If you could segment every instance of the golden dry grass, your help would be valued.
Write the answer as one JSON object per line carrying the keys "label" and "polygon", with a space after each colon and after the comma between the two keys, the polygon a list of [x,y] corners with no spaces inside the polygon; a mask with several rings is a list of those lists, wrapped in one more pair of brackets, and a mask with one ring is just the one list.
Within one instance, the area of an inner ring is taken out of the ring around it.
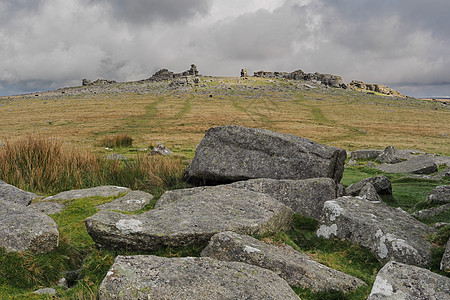
{"label": "golden dry grass", "polygon": [[450,111],[437,102],[412,99],[398,99],[338,89],[301,89],[286,81],[251,78],[246,80],[235,78],[218,78],[206,77],[201,79],[200,86],[181,91],[171,90],[164,92],[139,94],[134,92],[88,94],[54,97],[46,94],[8,97],[0,97],[0,114],[1,118],[0,139],[14,139],[34,134],[57,137],[68,143],[104,151],[95,145],[106,135],[125,133],[131,136],[137,148],[161,142],[176,152],[191,158],[195,148],[209,127],[234,124],[243,126],[263,128],[305,137],[326,144],[341,147],[350,150],[365,148],[383,148],[390,145],[400,148],[411,148],[436,153],[450,154]]}

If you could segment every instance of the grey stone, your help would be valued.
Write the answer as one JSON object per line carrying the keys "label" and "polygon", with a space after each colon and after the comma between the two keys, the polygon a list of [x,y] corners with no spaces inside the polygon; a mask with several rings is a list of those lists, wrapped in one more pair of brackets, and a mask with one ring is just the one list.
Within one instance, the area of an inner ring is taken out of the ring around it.
{"label": "grey stone", "polygon": [[65,205],[61,203],[52,202],[48,201],[44,201],[40,202],[32,203],[29,207],[39,212],[41,212],[48,215],[58,213],[62,211],[64,209]]}
{"label": "grey stone", "polygon": [[238,262],[223,262],[206,257],[198,258],[191,257],[175,258],[167,258],[149,255],[147,256],[117,256],[113,265],[99,287],[99,299],[175,299],[179,300],[196,299],[278,299],[283,300],[299,298],[284,280],[273,272],[262,268]]}
{"label": "grey stone", "polygon": [[282,134],[262,129],[254,129],[237,126],[224,126],[209,129],[197,148],[194,158],[184,176],[189,182],[202,183],[206,182],[211,183],[231,182],[235,181],[258,178],[289,179],[301,179],[323,177],[329,177],[339,182],[342,177],[346,156],[346,150],[322,145],[307,139],[287,134]]}
{"label": "grey stone", "polygon": [[25,191],[22,190],[1,180],[0,181],[0,200],[13,202],[21,205],[26,206],[30,204],[32,200],[39,197],[39,196],[33,193]]}
{"label": "grey stone", "polygon": [[447,226],[450,226],[450,223],[444,222],[438,222],[434,224],[433,227],[433,228],[438,229],[440,229]]}
{"label": "grey stone", "polygon": [[7,201],[0,200],[0,247],[5,248],[9,252],[19,252],[30,251],[34,253],[40,253],[52,251],[58,246],[59,240],[59,234],[56,223],[50,217],[31,208]]}
{"label": "grey stone", "polygon": [[45,294],[50,295],[56,295],[57,291],[55,289],[51,288],[43,288],[38,290],[37,290],[32,293],[36,294],[45,295]]}
{"label": "grey stone", "polygon": [[376,168],[384,172],[389,173],[404,173],[425,174],[430,174],[438,171],[438,168],[436,164],[433,159],[427,156],[416,156],[408,160],[394,164],[382,164]]}
{"label": "grey stone", "polygon": [[43,201],[54,200],[62,200],[77,199],[81,198],[98,196],[103,197],[107,197],[116,196],[122,193],[127,193],[131,191],[129,188],[114,186],[101,186],[97,187],[84,189],[73,190],[62,192],[52,196],[43,199]]}
{"label": "grey stone", "polygon": [[389,146],[385,148],[385,150],[376,158],[376,162],[377,161],[385,163],[398,163],[402,161],[401,158],[399,158],[397,154],[397,150],[392,146]]}
{"label": "grey stone", "polygon": [[378,273],[370,294],[367,300],[376,300],[381,299],[392,300],[396,300],[400,299],[409,300],[427,299],[432,300],[450,300],[450,278],[442,276],[425,269],[414,266],[407,265],[402,263],[391,261],[386,264]]}
{"label": "grey stone", "polygon": [[374,177],[366,178],[358,182],[351,185],[345,189],[346,194],[349,195],[355,196],[359,195],[366,184],[369,183],[374,187],[378,194],[383,195],[392,195],[392,186],[390,180],[386,176],[382,175]]}
{"label": "grey stone", "polygon": [[435,216],[450,210],[450,203],[427,209],[421,210],[417,212],[413,213],[413,216],[423,219],[424,218],[434,217]]}
{"label": "grey stone", "polygon": [[359,195],[362,199],[370,201],[381,202],[382,200],[380,196],[378,195],[377,191],[374,186],[370,183],[368,181],[361,190],[359,194]]}
{"label": "grey stone", "polygon": [[121,154],[115,153],[113,154],[112,154],[106,157],[106,159],[111,160],[127,160],[127,158]]}
{"label": "grey stone", "polygon": [[229,230],[244,234],[261,234],[277,232],[290,229],[293,214],[292,210],[283,204],[264,194],[230,187],[220,186],[216,187],[209,187],[178,199],[177,201],[165,204],[139,215],[129,215],[108,211],[102,211],[85,220],[86,227],[88,232],[98,246],[115,249],[153,250],[168,246],[205,245],[215,233]]}
{"label": "grey stone", "polygon": [[152,150],[150,154],[153,155],[157,154],[162,155],[171,155],[174,153],[163,145],[164,144],[158,143]]}
{"label": "grey stone", "polygon": [[426,236],[436,232],[434,229],[418,221],[410,215],[402,210],[391,207],[382,202],[373,202],[364,200],[359,197],[350,197],[346,196],[325,202],[320,226],[316,233],[319,236],[327,238],[335,237],[351,241],[367,248],[374,253],[378,260],[382,262],[386,262],[392,260],[420,266],[429,266],[432,259],[431,252],[432,244],[426,240]]}
{"label": "grey stone", "polygon": [[434,188],[434,189],[431,193],[427,198],[426,200],[435,203],[441,204],[450,203],[450,185],[442,185]]}
{"label": "grey stone", "polygon": [[129,211],[133,211],[138,210],[142,208],[149,203],[152,198],[153,200],[153,195],[145,192],[139,191],[131,191],[125,196],[115,200],[111,202],[96,206],[98,209],[105,210]]}
{"label": "grey stone", "polygon": [[363,149],[361,150],[356,150],[351,152],[351,159],[374,159],[378,157],[383,152],[382,150],[370,149]]}
{"label": "grey stone", "polygon": [[450,272],[450,239],[449,239],[446,245],[446,248],[440,264],[440,269],[445,272]]}
{"label": "grey stone", "polygon": [[66,289],[69,288],[67,279],[66,278],[62,278],[58,281],[57,285]]}
{"label": "grey stone", "polygon": [[223,261],[238,261],[258,266],[273,271],[288,282],[290,286],[305,288],[310,289],[314,292],[331,291],[340,291],[348,293],[366,284],[359,279],[333,269],[314,261],[307,255],[297,251],[288,245],[278,246],[265,243],[249,236],[245,236],[230,232],[223,232],[214,235],[206,248],[202,251],[201,256],[205,256],[217,259]]}

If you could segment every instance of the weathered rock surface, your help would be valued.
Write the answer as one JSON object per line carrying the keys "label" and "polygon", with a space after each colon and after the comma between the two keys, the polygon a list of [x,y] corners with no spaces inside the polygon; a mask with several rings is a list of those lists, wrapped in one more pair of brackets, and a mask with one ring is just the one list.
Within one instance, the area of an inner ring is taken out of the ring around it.
{"label": "weathered rock surface", "polygon": [[255,129],[236,126],[225,126],[210,128],[196,150],[196,154],[185,175],[188,181],[199,183],[211,183],[230,182],[249,179],[260,178],[287,179],[301,179],[323,177],[329,177],[339,182],[342,177],[346,155],[346,150],[333,147],[324,146],[307,139],[291,135],[278,133],[262,129]]}
{"label": "weathered rock surface", "polygon": [[386,264],[378,273],[368,300],[386,299],[399,300],[397,299],[414,300],[421,299],[450,300],[450,278],[442,276],[425,269],[392,261]]}
{"label": "weathered rock surface", "polygon": [[376,167],[378,169],[384,172],[389,173],[404,173],[425,174],[429,174],[437,172],[438,168],[435,162],[431,157],[425,156],[417,156],[405,161],[394,164],[383,164]]}
{"label": "weathered rock surface", "polygon": [[38,198],[39,196],[33,193],[25,191],[22,190],[1,180],[0,181],[0,200],[3,201],[7,201],[12,202],[25,206],[29,205],[33,199]]}
{"label": "weathered rock surface", "polygon": [[259,267],[237,262],[224,262],[205,257],[199,258],[190,257],[178,258],[167,258],[150,255],[146,256],[117,256],[113,264],[99,288],[99,299],[175,299],[179,300],[192,299],[276,299],[284,300],[300,298],[293,291],[286,282],[273,272]]}
{"label": "weathered rock surface", "polygon": [[38,212],[31,208],[7,201],[0,200],[0,247],[5,248],[9,252],[22,252],[28,250],[35,253],[40,253],[52,251],[58,246],[59,240],[59,234],[56,223],[51,218],[44,214]]}
{"label": "weathered rock surface", "polygon": [[427,198],[427,200],[433,202],[431,203],[436,203],[441,204],[450,203],[450,185],[442,185],[436,187]]}
{"label": "weathered rock surface", "polygon": [[329,291],[341,291],[345,293],[350,292],[366,284],[359,279],[333,269],[314,261],[307,255],[297,251],[288,245],[278,246],[265,243],[249,236],[240,235],[232,232],[222,232],[213,236],[208,246],[202,251],[201,256],[209,257],[223,261],[238,261],[262,267],[273,271],[288,282],[290,286],[308,288],[314,292]]}
{"label": "weathered rock surface", "polygon": [[121,154],[115,153],[112,154],[106,157],[106,159],[111,160],[127,160],[127,158]]}
{"label": "weathered rock surface", "polygon": [[385,262],[392,260],[414,265],[423,266],[428,266],[431,262],[431,251],[432,245],[424,237],[435,232],[434,229],[416,220],[412,216],[400,209],[392,208],[381,202],[373,202],[364,200],[359,197],[349,197],[347,196],[325,202],[320,227],[315,234],[327,238],[336,237],[351,241],[367,248],[372,251],[380,262]]}
{"label": "weathered rock surface", "polygon": [[64,209],[65,205],[61,203],[52,202],[48,201],[43,201],[45,202],[40,202],[32,203],[29,207],[37,211],[48,215],[51,214],[59,213],[60,212]]}
{"label": "weathered rock surface", "polygon": [[57,291],[55,289],[51,288],[41,288],[43,289],[39,289],[33,292],[34,294],[45,295],[56,295],[57,293]]}
{"label": "weathered rock surface", "polygon": [[374,159],[378,157],[383,152],[382,150],[370,149],[363,149],[361,150],[356,150],[351,152],[351,159]]}
{"label": "weathered rock surface", "polygon": [[159,154],[160,155],[171,155],[174,153],[163,145],[164,144],[158,143],[152,150],[150,154],[153,155]]}
{"label": "weathered rock surface", "polygon": [[345,189],[346,194],[348,195],[355,196],[359,195],[366,184],[369,183],[374,187],[378,194],[383,195],[392,195],[392,186],[390,181],[386,176],[382,175],[380,176],[366,178],[358,182],[351,185]]}
{"label": "weathered rock surface", "polygon": [[289,229],[293,214],[292,210],[283,204],[264,194],[230,187],[219,186],[200,189],[173,202],[165,204],[139,215],[129,215],[108,211],[102,211],[85,220],[86,227],[88,232],[99,247],[118,249],[154,250],[167,246],[205,245],[214,234],[224,231],[233,231],[244,234],[261,234]]}
{"label": "weathered rock surface", "polygon": [[134,211],[142,208],[149,203],[152,198],[153,200],[153,195],[142,191],[131,191],[125,196],[115,200],[111,202],[96,206],[98,208],[102,210],[107,210],[128,211]]}
{"label": "weathered rock surface", "polygon": [[397,151],[393,146],[389,146],[385,148],[385,150],[376,158],[376,162],[377,161],[385,163],[390,163],[390,164],[394,163],[398,163],[402,161],[402,159],[398,156]]}
{"label": "weathered rock surface", "polygon": [[370,183],[366,183],[359,193],[359,195],[362,199],[370,201],[381,202],[382,200],[380,196],[379,196],[375,187]]}
{"label": "weathered rock surface", "polygon": [[52,196],[43,199],[43,201],[52,200],[60,200],[77,199],[81,198],[98,196],[103,197],[117,196],[121,193],[126,193],[132,191],[128,188],[115,186],[100,186],[98,187],[83,189],[73,190],[62,192]]}
{"label": "weathered rock surface", "polygon": [[450,203],[428,209],[424,209],[413,213],[413,216],[423,219],[424,218],[434,217],[435,216],[450,210]]}
{"label": "weathered rock surface", "polygon": [[450,239],[449,239],[446,245],[446,248],[443,256],[441,261],[440,268],[441,270],[446,272],[450,272]]}

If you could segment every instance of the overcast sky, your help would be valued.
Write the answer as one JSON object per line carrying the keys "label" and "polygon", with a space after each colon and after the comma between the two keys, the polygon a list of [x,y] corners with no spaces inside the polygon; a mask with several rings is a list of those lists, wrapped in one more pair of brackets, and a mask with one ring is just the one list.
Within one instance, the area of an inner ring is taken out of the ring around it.
{"label": "overcast sky", "polygon": [[163,67],[178,73],[187,69],[194,62],[202,75],[238,76],[242,67],[252,72],[260,70],[273,71],[292,71],[300,69],[306,72],[330,73],[342,76],[346,83],[355,79],[367,82],[383,83],[411,96],[450,96],[450,0],[224,0],[0,0],[0,95],[50,90],[62,87],[80,85],[82,78],[94,79],[101,78],[127,81],[147,78]]}

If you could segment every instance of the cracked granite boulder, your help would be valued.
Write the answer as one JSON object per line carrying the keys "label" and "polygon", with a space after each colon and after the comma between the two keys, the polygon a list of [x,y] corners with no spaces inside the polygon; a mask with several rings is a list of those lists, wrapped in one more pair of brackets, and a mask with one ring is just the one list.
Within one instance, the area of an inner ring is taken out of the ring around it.
{"label": "cracked granite boulder", "polygon": [[238,261],[265,268],[273,271],[288,282],[291,286],[309,289],[313,292],[334,291],[339,291],[346,293],[353,291],[362,286],[366,285],[363,281],[354,277],[330,268],[313,260],[307,255],[297,251],[287,245],[279,246],[262,242],[252,237],[231,232],[224,232],[214,235],[206,248],[202,251],[201,256],[214,258],[223,261]]}
{"label": "cracked granite boulder", "polygon": [[440,275],[419,267],[391,261],[386,264],[378,273],[369,296],[367,300],[396,300],[400,299],[411,300],[421,299],[450,300],[450,278]]}
{"label": "cracked granite boulder", "polygon": [[367,248],[373,252],[379,261],[385,263],[391,260],[418,266],[430,266],[432,259],[431,251],[432,245],[426,239],[427,235],[437,232],[434,229],[418,221],[413,217],[402,210],[391,207],[381,202],[373,202],[365,200],[359,197],[350,197],[346,196],[325,202],[319,228],[316,233],[319,237],[331,238],[335,237],[353,242]]}
{"label": "cracked granite boulder", "polygon": [[50,217],[43,213],[38,212],[32,208],[7,201],[0,200],[0,247],[5,248],[7,252],[19,252],[30,251],[34,253],[40,253],[49,252],[57,248],[59,241],[59,232],[57,228],[57,224]]}
{"label": "cracked granite boulder", "polygon": [[239,262],[225,262],[206,257],[200,257],[167,258],[149,255],[123,256],[118,255],[99,288],[99,300],[114,299],[175,299],[179,300],[196,299],[226,299],[299,300],[299,298],[286,282],[273,272],[259,267]]}
{"label": "cracked granite boulder", "polygon": [[12,202],[25,206],[29,205],[33,199],[38,198],[39,196],[35,194],[30,192],[24,191],[20,189],[1,180],[0,181],[0,201],[7,201]]}
{"label": "cracked granite boulder", "polygon": [[263,129],[255,129],[237,126],[224,126],[209,129],[197,148],[194,159],[184,175],[187,181],[199,184],[217,184],[257,178],[290,179],[300,179],[324,177],[332,178],[338,183],[342,178],[346,156],[346,150],[322,145],[305,138],[287,134],[283,134]]}
{"label": "cracked granite boulder", "polygon": [[293,215],[293,211],[288,207],[265,194],[223,186],[216,186],[194,190],[188,189],[187,194],[172,202],[158,206],[154,209],[138,215],[132,215],[109,211],[102,211],[85,220],[87,231],[99,247],[115,249],[142,250],[140,251],[154,250],[169,246],[205,245],[214,234],[224,231],[233,231],[243,234],[258,234],[273,233],[290,229]]}

